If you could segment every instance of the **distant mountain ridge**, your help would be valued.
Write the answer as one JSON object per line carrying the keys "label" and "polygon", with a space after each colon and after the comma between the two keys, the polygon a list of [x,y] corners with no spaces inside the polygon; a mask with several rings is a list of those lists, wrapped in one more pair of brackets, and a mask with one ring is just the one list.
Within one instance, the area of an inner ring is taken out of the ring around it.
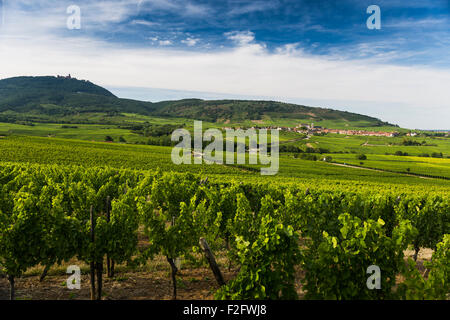
{"label": "distant mountain ridge", "polygon": [[85,80],[78,80],[74,78],[45,76],[46,77],[17,77],[0,80],[0,121],[3,114],[13,118],[15,114],[24,114],[67,115],[83,113],[133,113],[165,117],[178,117],[215,122],[236,122],[248,120],[275,119],[307,119],[313,121],[329,120],[362,121],[369,123],[374,126],[387,126],[392,125],[372,117],[348,112],[272,101],[234,100],[214,100],[186,99],[174,101],[164,101],[155,103],[119,98],[106,89]]}

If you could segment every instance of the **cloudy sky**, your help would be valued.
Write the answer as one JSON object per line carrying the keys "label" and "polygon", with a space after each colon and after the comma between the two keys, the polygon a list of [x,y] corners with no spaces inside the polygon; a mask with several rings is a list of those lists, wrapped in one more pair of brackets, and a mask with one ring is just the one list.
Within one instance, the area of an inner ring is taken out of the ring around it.
{"label": "cloudy sky", "polygon": [[[153,101],[193,97],[209,99],[230,98],[269,99],[350,111],[373,116],[409,128],[434,129],[450,129],[450,0],[329,0],[275,0],[269,1],[225,0],[221,1],[191,0],[99,0],[95,1],[75,0],[0,0],[0,78],[24,75],[44,75],[71,74],[80,79],[88,79],[109,89],[118,96]],[[381,12],[381,29],[368,29],[366,22],[370,15],[366,12],[369,5],[379,5]],[[72,20],[67,8],[74,5],[80,8],[81,29],[68,29],[67,22]]]}

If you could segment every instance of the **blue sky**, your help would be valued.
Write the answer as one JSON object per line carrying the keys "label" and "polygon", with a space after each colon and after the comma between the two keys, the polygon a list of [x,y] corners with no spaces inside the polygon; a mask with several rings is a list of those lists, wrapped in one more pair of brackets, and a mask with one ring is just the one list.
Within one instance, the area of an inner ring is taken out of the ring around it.
{"label": "blue sky", "polygon": [[[119,96],[154,101],[184,97],[215,98],[264,98],[333,108],[371,115],[409,128],[450,129],[450,96],[448,88],[450,83],[450,0],[375,1],[357,0],[322,1],[318,0],[229,1],[132,0],[102,1],[0,0],[3,20],[0,26],[0,78],[21,75],[39,75],[72,73],[76,77],[93,81],[110,89]],[[66,26],[68,16],[66,12],[68,5],[78,5],[81,10],[81,30],[68,30]],[[368,5],[378,5],[381,10],[381,30],[369,30],[366,25]]]}

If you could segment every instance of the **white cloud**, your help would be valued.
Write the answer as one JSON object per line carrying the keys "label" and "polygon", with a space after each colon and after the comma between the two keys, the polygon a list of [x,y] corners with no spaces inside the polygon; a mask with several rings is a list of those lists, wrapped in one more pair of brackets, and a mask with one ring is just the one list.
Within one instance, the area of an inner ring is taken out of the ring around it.
{"label": "white cloud", "polygon": [[212,9],[210,7],[203,5],[194,4],[190,3],[187,3],[182,11],[183,15],[188,16],[196,16],[194,17],[206,16],[210,14]]}
{"label": "white cloud", "polygon": [[199,39],[189,37],[184,40],[181,40],[182,43],[188,45],[186,46],[191,46],[191,47],[196,45],[199,41]]}
{"label": "white cloud", "polygon": [[170,12],[184,16],[193,16],[197,17],[209,15],[212,11],[212,8],[206,5],[198,4],[181,0],[138,0],[138,6],[140,10],[148,10],[146,11],[159,10],[170,11]]}
{"label": "white cloud", "polygon": [[406,19],[392,19],[382,24],[385,29],[389,27],[396,28],[411,28],[421,27],[419,28],[428,27],[449,27],[450,21],[448,17],[444,18],[434,18],[412,19],[413,18]]}
{"label": "white cloud", "polygon": [[255,40],[255,36],[253,32],[249,31],[231,31],[233,32],[228,32],[224,34],[227,38],[228,39],[233,41],[238,44],[238,45],[243,46],[247,45],[251,43]]}
{"label": "white cloud", "polygon": [[[12,36],[26,36],[31,37],[40,35],[60,33],[66,29],[66,22],[69,15],[66,11],[67,7],[74,2],[65,0],[61,1],[43,0],[38,1],[24,0],[17,0],[15,1],[4,1],[4,6],[3,10],[4,18],[4,24],[0,30],[0,35],[5,34]],[[81,24],[83,30],[93,30],[98,31],[111,30],[113,25],[124,21],[138,12],[138,0],[103,0],[101,1],[80,1],[75,3],[81,8]]]}
{"label": "white cloud", "polygon": [[123,21],[127,18],[133,14],[137,13],[139,0],[130,0],[108,1],[102,0],[104,1],[94,1],[84,4],[80,6],[82,10],[83,14],[83,18],[87,20],[88,23],[93,24],[118,23]]}
{"label": "white cloud", "polygon": [[143,20],[134,20],[130,22],[130,24],[137,25],[143,25],[148,27],[152,27],[160,25],[159,23]]}
{"label": "white cloud", "polygon": [[160,40],[159,43],[161,46],[167,46],[172,45],[172,41],[170,40]]}
{"label": "white cloud", "polygon": [[275,1],[254,1],[254,2],[244,5],[237,5],[232,8],[228,13],[228,14],[232,16],[251,13],[260,11],[264,11],[272,9],[278,7],[278,3]]}
{"label": "white cloud", "polygon": [[139,3],[139,7],[148,6],[152,8],[163,9],[168,10],[172,9],[176,9],[179,7],[178,6],[174,1],[168,0],[140,0]]}
{"label": "white cloud", "polygon": [[301,43],[291,43],[289,44],[283,45],[277,48],[276,48],[275,52],[278,54],[282,54],[287,55],[285,54],[292,55],[302,55],[304,52],[302,48],[300,47]]}
{"label": "white cloud", "polygon": [[[177,0],[105,0],[93,1],[81,0],[74,3],[81,8],[81,13],[82,29],[99,31],[112,30],[114,28],[123,27],[118,25],[139,14],[147,13],[151,13],[155,10],[164,10],[185,17],[204,17],[210,15],[213,9],[207,5],[203,5]],[[51,34],[60,30],[65,27],[67,18],[66,9],[68,6],[74,4],[73,1],[67,0],[56,1],[52,0],[17,0],[13,1],[4,1],[4,7],[2,11],[5,17],[2,29],[7,29],[9,33],[21,33],[30,36],[34,34]],[[160,24],[140,19],[131,20],[131,24],[144,25],[151,27]]]}

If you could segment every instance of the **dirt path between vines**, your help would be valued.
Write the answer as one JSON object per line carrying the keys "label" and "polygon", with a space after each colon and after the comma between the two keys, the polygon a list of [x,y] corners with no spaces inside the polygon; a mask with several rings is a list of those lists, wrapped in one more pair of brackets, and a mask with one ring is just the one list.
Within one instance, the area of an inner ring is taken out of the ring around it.
{"label": "dirt path between vines", "polygon": [[419,175],[414,175],[406,173],[396,172],[392,172],[381,169],[377,169],[361,167],[347,164],[337,163],[331,162],[327,162],[327,163],[338,166],[353,168],[358,169],[374,171],[389,173],[399,174],[404,175],[421,178],[426,179],[432,179],[432,178]]}
{"label": "dirt path between vines", "polygon": [[[131,270],[125,266],[118,268],[116,277],[109,279],[104,276],[104,291],[103,300],[170,300],[172,287],[170,276],[170,269],[166,261],[161,256],[150,262],[147,270]],[[27,272],[26,275],[16,280],[16,288],[17,300],[86,300],[90,299],[89,286],[89,277],[86,265],[80,265],[82,269],[81,290],[69,290],[66,286],[65,282],[68,277],[65,273],[65,269],[68,265],[80,263],[73,259],[67,264],[60,267],[54,267],[43,282],[39,282],[39,275],[43,268],[37,267]],[[178,300],[214,300],[214,294],[219,288],[210,269],[204,266],[194,266],[184,263],[178,277]],[[421,248],[417,261],[417,268],[422,274],[425,270],[423,261],[430,261],[433,251],[426,248]],[[238,271],[235,267],[228,271],[227,262],[222,256],[219,263],[226,283],[237,276]],[[297,267],[295,286],[300,299],[304,298],[305,293],[301,281],[305,275],[304,271]],[[7,300],[9,296],[9,284],[5,278],[0,277],[0,300]],[[405,250],[405,258],[414,255],[414,250]],[[397,281],[401,283],[402,279],[399,275]]]}
{"label": "dirt path between vines", "polygon": [[387,147],[392,147],[392,145],[388,144],[377,145],[375,144],[369,144],[367,140],[365,143],[361,144],[361,146],[367,146],[371,147],[372,146],[376,147],[377,146],[384,147],[389,146]]}

